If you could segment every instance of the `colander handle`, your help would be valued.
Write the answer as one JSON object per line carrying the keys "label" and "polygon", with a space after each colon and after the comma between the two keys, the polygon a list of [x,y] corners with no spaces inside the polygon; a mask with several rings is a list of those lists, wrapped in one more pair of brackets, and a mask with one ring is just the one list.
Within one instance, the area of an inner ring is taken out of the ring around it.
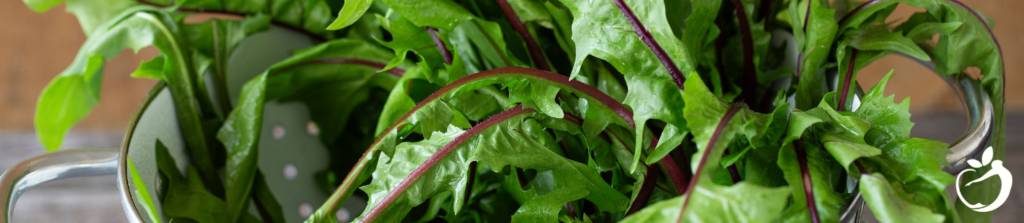
{"label": "colander handle", "polygon": [[16,201],[22,193],[33,187],[43,183],[59,179],[78,177],[109,175],[117,173],[118,149],[100,148],[98,149],[83,149],[65,150],[43,154],[21,162],[9,169],[0,176],[0,223],[9,223]]}

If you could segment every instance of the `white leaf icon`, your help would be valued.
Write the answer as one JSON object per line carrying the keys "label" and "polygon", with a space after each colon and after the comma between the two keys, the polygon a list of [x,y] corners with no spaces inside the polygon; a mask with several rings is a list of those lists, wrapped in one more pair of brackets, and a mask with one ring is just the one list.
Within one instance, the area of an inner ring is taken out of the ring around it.
{"label": "white leaf icon", "polygon": [[970,159],[966,161],[970,166],[975,168],[979,168],[983,166],[980,162],[974,159]]}
{"label": "white leaf icon", "polygon": [[992,161],[993,157],[993,150],[991,146],[987,148],[986,149],[982,155],[982,164],[983,166],[987,165]]}

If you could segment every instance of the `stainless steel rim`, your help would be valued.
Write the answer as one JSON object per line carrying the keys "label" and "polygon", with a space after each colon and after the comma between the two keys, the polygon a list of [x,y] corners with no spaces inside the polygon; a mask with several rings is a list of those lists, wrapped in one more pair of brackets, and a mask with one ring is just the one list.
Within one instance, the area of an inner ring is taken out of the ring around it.
{"label": "stainless steel rim", "polygon": [[166,86],[165,82],[159,81],[152,89],[144,100],[137,109],[132,120],[127,129],[123,138],[120,153],[118,160],[117,174],[118,188],[121,196],[121,202],[129,222],[136,223],[142,223],[144,222],[134,203],[128,186],[127,167],[128,149],[131,142],[131,138],[143,113],[148,107],[153,100]]}

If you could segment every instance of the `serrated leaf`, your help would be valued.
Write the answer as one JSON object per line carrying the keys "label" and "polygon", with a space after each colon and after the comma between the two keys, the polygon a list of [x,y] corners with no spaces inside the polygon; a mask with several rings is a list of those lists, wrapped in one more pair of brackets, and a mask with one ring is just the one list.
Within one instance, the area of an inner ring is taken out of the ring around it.
{"label": "serrated leaf", "polygon": [[[633,109],[636,126],[636,135],[643,135],[647,120],[654,119],[679,126],[685,126],[680,110],[683,106],[678,87],[672,80],[666,69],[659,61],[651,50],[640,40],[616,5],[610,1],[563,0],[562,3],[573,13],[572,39],[576,47],[573,67],[570,78],[576,78],[580,74],[583,63],[589,55],[605,60],[625,76],[626,85],[629,90],[623,103]],[[653,37],[668,54],[685,76],[694,69],[682,41],[676,38],[666,19],[664,3],[660,0],[636,0],[623,2],[635,12],[642,12],[638,18],[649,30]],[[639,148],[645,140],[637,140],[635,148]],[[657,94],[660,97],[650,97]]]}
{"label": "serrated leaf", "polygon": [[[557,155],[521,132],[521,124],[528,113],[511,117],[495,116],[506,118],[498,123],[478,126],[482,130],[470,131],[475,135],[461,136],[463,131],[455,127],[451,127],[444,133],[439,132],[425,141],[398,144],[394,158],[383,156],[371,184],[362,189],[371,195],[370,204],[361,219],[372,209],[401,182],[430,157],[423,154],[435,154],[444,147],[454,146],[450,153],[442,157],[440,161],[417,179],[411,188],[399,195],[396,201],[386,208],[377,220],[388,221],[397,221],[405,217],[407,212],[436,194],[445,191],[451,191],[454,196],[453,200],[462,200],[465,188],[466,170],[471,162],[479,161],[490,166],[495,173],[505,166],[514,166],[527,169],[533,169],[540,173],[550,172],[554,184],[546,195],[534,197],[526,201],[512,219],[549,222],[555,220],[558,212],[566,202],[586,197],[604,211],[616,212],[624,209],[628,199],[607,185],[594,170],[582,164],[573,162]],[[455,202],[454,210],[458,213],[461,203]],[[469,136],[471,139],[456,139]]]}

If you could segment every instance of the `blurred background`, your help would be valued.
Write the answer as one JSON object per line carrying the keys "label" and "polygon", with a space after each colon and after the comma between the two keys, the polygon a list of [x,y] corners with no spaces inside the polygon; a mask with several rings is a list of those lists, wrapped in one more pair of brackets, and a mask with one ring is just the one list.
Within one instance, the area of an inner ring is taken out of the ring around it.
{"label": "blurred background", "polygon": [[[70,64],[85,38],[75,17],[65,12],[63,4],[45,13],[34,13],[20,1],[0,1],[0,58],[0,170],[6,170],[18,162],[45,152],[34,133],[33,122],[36,100],[47,83]],[[961,135],[967,123],[959,100],[942,80],[914,61],[897,56],[889,56],[859,72],[858,80],[866,89],[874,85],[890,70],[895,70],[895,76],[890,81],[885,93],[895,94],[898,101],[908,97],[913,98],[911,105],[912,120],[917,124],[913,130],[913,136],[951,142]],[[100,102],[88,117],[72,129],[64,143],[63,148],[102,147],[117,147],[138,105],[156,81],[147,79],[136,79],[129,76],[141,61],[154,57],[158,52],[151,47],[138,52],[124,51],[106,65]],[[23,195],[14,212],[15,222],[126,222],[119,200],[114,176],[62,180],[45,184]],[[1024,176],[1024,161],[1024,151],[1016,149],[1024,147],[1024,103],[1024,63],[1024,44],[1014,41],[1024,34],[1024,14],[1018,11],[1024,7],[1024,0],[961,0],[996,20],[995,31],[1001,42],[1005,56],[1007,79],[1007,149],[1005,165],[1013,172]],[[994,222],[1016,222],[1024,218],[1024,213],[1017,211],[1024,207],[1024,182],[1015,182],[1011,199],[998,210]],[[905,19],[918,9],[901,5],[888,20],[897,21]]]}

